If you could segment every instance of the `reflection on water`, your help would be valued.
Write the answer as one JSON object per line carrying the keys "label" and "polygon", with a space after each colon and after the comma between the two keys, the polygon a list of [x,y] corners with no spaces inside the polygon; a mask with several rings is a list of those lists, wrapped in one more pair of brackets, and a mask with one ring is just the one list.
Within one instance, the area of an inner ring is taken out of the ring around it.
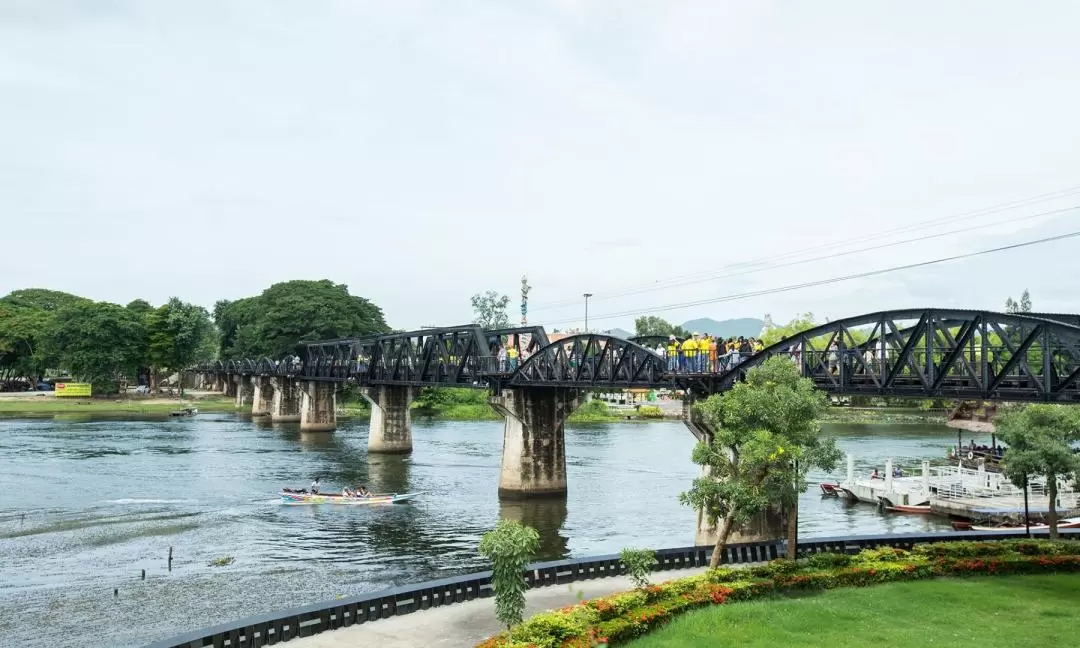
{"label": "reflection on water", "polygon": [[569,556],[568,539],[561,532],[567,518],[567,503],[565,498],[543,498],[531,502],[519,500],[499,500],[499,514],[501,518],[516,520],[537,530],[539,534],[539,553],[542,558],[549,560],[563,559]]}
{"label": "reflection on water", "polygon": [[[566,444],[569,492],[565,499],[500,502],[496,496],[503,428],[500,422],[415,423],[412,455],[368,456],[366,423],[347,420],[336,433],[301,433],[297,426],[214,413],[180,419],[0,420],[0,632],[0,644],[24,647],[82,645],[73,637],[96,636],[101,645],[123,647],[260,612],[485,568],[476,550],[480,536],[504,516],[537,528],[541,538],[540,560],[615,552],[625,547],[689,546],[694,540],[694,512],[676,500],[699,472],[688,460],[694,439],[679,423],[623,423],[568,427]],[[886,455],[912,467],[925,457],[939,458],[956,435],[946,428],[846,426],[827,428],[842,448],[856,452],[858,471],[882,466]],[[920,516],[883,516],[873,508],[820,497],[815,484],[802,498],[801,537],[939,529],[944,522]],[[425,492],[412,504],[375,507],[286,506],[275,495],[282,486],[305,487],[318,475],[327,490],[361,483],[378,492]],[[224,555],[236,560],[226,568],[207,566]],[[174,548],[173,572],[166,571],[169,547]],[[843,466],[833,475],[814,475],[812,481],[842,476]]]}

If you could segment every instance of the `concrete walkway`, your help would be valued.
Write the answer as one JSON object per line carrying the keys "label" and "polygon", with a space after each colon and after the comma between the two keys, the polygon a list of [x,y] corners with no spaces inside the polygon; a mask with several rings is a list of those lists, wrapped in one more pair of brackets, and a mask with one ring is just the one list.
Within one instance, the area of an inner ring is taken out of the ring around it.
{"label": "concrete walkway", "polygon": [[[286,642],[292,648],[346,648],[374,646],[381,648],[406,648],[423,647],[458,648],[472,647],[504,629],[496,619],[494,611],[494,598],[489,597],[452,605],[430,609],[321,633],[313,636]],[[579,602],[579,592],[584,600],[631,589],[633,585],[627,577],[617,576],[534,589],[527,592],[525,618],[544,611],[556,609]],[[702,573],[704,567],[651,573],[650,581],[656,583]]]}

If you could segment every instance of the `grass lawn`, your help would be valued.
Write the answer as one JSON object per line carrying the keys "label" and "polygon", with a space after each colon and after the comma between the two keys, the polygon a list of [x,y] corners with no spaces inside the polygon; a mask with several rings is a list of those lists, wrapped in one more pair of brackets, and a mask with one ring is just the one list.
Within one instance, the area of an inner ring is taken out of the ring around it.
{"label": "grass lawn", "polygon": [[629,644],[634,648],[678,648],[696,646],[724,647],[889,648],[936,646],[984,648],[1010,648],[1028,646],[1077,645],[1076,632],[1080,625],[1080,574],[1054,574],[941,579],[887,584],[866,588],[839,589],[799,596],[729,604],[700,609],[677,618],[667,626]]}

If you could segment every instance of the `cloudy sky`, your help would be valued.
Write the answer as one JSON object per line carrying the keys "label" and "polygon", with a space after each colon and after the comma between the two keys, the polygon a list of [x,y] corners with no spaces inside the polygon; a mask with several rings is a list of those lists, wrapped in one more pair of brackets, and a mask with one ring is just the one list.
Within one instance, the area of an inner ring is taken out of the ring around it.
{"label": "cloudy sky", "polygon": [[1030,287],[1037,310],[1079,312],[1080,237],[848,281],[738,299],[725,298],[973,252],[1080,231],[1080,174],[1080,2],[687,2],[250,0],[246,1],[0,0],[0,294],[23,287],[47,287],[121,303],[140,296],[158,304],[172,295],[203,304],[255,294],[277,280],[329,278],[380,304],[394,327],[455,324],[470,319],[469,295],[492,288],[515,296],[523,273],[532,285],[530,320],[563,328],[582,325],[582,293],[591,291],[590,325],[631,328],[632,313],[648,312],[676,320],[772,315],[778,322],[804,311],[834,318],[878,309],[930,305],[992,309]]}

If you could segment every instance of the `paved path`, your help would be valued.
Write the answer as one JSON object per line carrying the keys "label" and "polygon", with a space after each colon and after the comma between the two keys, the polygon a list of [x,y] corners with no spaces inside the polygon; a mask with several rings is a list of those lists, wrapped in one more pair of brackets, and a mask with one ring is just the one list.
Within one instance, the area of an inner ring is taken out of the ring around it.
{"label": "paved path", "polygon": [[[376,646],[380,648],[407,648],[422,647],[459,648],[472,647],[503,629],[494,616],[494,599],[489,597],[339,629],[288,642],[289,647],[304,648],[346,648]],[[617,576],[529,590],[526,597],[526,617],[548,610],[556,609],[579,602],[579,592],[584,599],[593,598],[631,589],[632,585],[627,577]],[[656,583],[701,573],[705,568],[693,568],[652,573],[650,577],[651,582]]]}

